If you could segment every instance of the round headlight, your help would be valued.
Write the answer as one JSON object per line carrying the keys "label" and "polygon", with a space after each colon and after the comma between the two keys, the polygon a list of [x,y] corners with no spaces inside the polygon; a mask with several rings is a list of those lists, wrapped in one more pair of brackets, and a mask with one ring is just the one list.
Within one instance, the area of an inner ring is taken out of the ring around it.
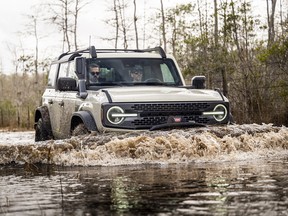
{"label": "round headlight", "polygon": [[107,118],[109,122],[116,125],[116,124],[120,124],[124,119],[124,117],[120,117],[116,115],[119,114],[123,114],[124,112],[122,108],[117,106],[114,106],[110,108],[107,113]]}
{"label": "round headlight", "polygon": [[215,114],[213,115],[216,121],[220,122],[224,120],[226,118],[227,114],[227,108],[222,104],[217,104],[219,105],[215,106],[214,110],[212,110],[218,114]]}

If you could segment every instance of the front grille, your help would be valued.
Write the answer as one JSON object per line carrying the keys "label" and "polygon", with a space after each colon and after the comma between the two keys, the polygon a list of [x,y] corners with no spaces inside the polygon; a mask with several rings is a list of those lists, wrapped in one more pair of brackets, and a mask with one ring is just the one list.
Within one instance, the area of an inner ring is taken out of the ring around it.
{"label": "front grille", "polygon": [[140,116],[143,118],[130,122],[136,126],[140,126],[144,127],[146,126],[153,127],[151,126],[167,123],[169,116],[181,116],[185,122],[194,121],[200,123],[206,124],[209,120],[203,117],[203,118],[199,117],[203,111],[207,109],[211,105],[207,103],[199,102],[201,103],[162,103],[140,104],[136,104],[131,107],[134,111],[139,111],[141,112]]}
{"label": "front grille", "polygon": [[136,104],[131,107],[133,110],[140,111],[152,111],[156,112],[169,111],[195,111],[204,110],[210,106],[208,103],[155,103],[151,104]]}

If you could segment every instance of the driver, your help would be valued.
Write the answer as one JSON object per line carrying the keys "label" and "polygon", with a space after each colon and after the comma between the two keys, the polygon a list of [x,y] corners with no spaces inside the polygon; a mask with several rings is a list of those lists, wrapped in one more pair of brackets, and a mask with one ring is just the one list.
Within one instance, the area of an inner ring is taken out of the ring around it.
{"label": "driver", "polygon": [[143,73],[143,69],[142,66],[138,65],[135,65],[133,69],[131,70],[130,75],[133,82],[141,82],[142,80]]}
{"label": "driver", "polygon": [[101,82],[105,81],[105,78],[103,78],[101,73],[100,70],[100,66],[98,64],[92,63],[89,68],[90,72],[89,74],[90,82],[97,83],[97,82]]}

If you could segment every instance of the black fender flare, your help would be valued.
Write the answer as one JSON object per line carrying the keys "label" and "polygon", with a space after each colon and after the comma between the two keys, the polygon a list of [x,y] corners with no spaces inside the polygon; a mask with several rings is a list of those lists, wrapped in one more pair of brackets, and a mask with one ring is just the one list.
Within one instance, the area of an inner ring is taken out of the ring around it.
{"label": "black fender flare", "polygon": [[35,111],[34,122],[34,130],[36,126],[39,119],[42,118],[45,128],[48,133],[49,136],[53,137],[51,124],[50,119],[49,111],[47,106],[42,106],[38,107]]}
{"label": "black fender flare", "polygon": [[74,113],[71,119],[71,130],[72,130],[80,123],[79,120],[84,123],[85,127],[90,131],[98,131],[95,121],[92,115],[89,111],[78,111]]}

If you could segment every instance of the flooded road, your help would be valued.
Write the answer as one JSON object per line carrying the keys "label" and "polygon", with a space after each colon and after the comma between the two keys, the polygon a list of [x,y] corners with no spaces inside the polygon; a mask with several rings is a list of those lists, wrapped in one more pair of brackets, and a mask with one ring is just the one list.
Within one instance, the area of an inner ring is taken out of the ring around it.
{"label": "flooded road", "polygon": [[288,197],[288,131],[287,127],[274,127],[270,125],[232,125],[228,126],[166,131],[95,135],[83,137],[72,137],[71,139],[33,143],[33,133],[29,132],[10,133],[6,132],[0,132],[0,214],[5,215],[270,215],[287,215]]}

